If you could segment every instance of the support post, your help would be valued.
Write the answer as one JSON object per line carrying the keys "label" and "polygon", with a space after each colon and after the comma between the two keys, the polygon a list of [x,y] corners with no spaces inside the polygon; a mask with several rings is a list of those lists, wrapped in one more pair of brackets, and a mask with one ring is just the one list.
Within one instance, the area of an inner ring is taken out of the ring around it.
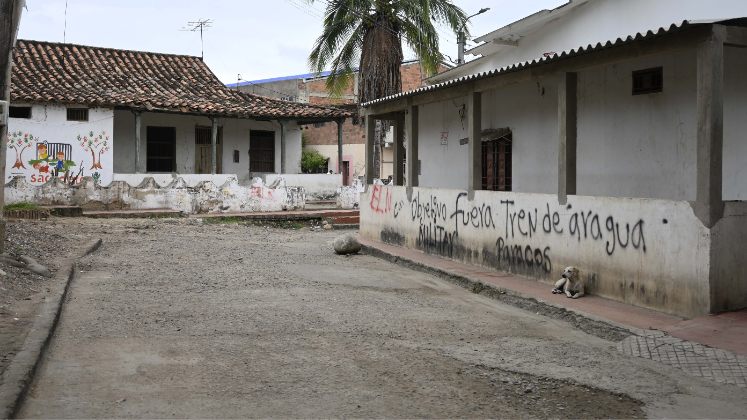
{"label": "support post", "polygon": [[711,39],[697,46],[697,166],[696,201],[694,205],[694,211],[696,215],[706,227],[710,229],[723,217],[724,207],[722,191],[723,141],[723,120],[724,58],[724,42],[726,37],[725,28],[719,25],[714,25]]}
{"label": "support post", "polygon": [[286,171],[286,135],[287,121],[280,120],[281,130],[281,158],[280,173],[285,175]]}
{"label": "support post", "polygon": [[576,195],[577,173],[576,163],[577,158],[577,73],[563,73],[558,85],[558,118],[559,130],[558,171],[558,202],[563,205],[567,203],[567,195]]}
{"label": "support post", "polygon": [[482,142],[481,138],[482,126],[481,117],[482,109],[481,92],[476,92],[472,89],[468,95],[468,105],[469,150],[468,173],[469,171],[468,190],[468,200],[474,199],[475,190],[482,190]]}
{"label": "support post", "polygon": [[368,114],[365,118],[366,132],[365,145],[366,167],[366,185],[370,185],[373,184],[374,176],[374,141],[376,125],[376,121],[374,117]]}
{"label": "support post", "polygon": [[[337,119],[337,132],[338,154],[338,174],[342,174],[344,169],[343,160],[343,125],[346,119]],[[344,175],[343,178],[344,180]]]}
{"label": "support post", "polygon": [[135,119],[135,173],[138,174],[140,173],[140,158],[141,136],[141,117],[142,111],[132,111],[134,115]]}
{"label": "support post", "polygon": [[393,180],[392,184],[396,186],[400,186],[404,185],[404,181],[403,177],[404,173],[404,159],[405,155],[404,144],[405,123],[404,116],[398,116],[394,121],[393,167]]}
{"label": "support post", "polygon": [[407,190],[408,200],[412,199],[413,188],[419,186],[419,158],[418,153],[419,119],[419,106],[412,106],[412,99],[409,98],[405,117],[406,131],[406,141],[407,145],[406,150],[407,156],[406,160],[407,168],[406,172],[407,182]]}
{"label": "support post", "polygon": [[211,161],[211,174],[215,175],[217,172],[217,145],[218,123],[218,119],[214,117],[215,118],[211,118],[212,122],[211,131],[211,148],[212,152]]}

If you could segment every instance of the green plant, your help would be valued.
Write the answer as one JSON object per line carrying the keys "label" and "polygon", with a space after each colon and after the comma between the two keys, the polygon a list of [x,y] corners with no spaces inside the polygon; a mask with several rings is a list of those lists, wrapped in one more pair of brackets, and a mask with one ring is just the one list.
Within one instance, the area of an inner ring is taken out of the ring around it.
{"label": "green plant", "polygon": [[235,217],[207,217],[203,219],[206,223],[216,223],[214,224],[223,223],[239,223],[243,222],[243,220],[239,218]]}
{"label": "green plant", "polygon": [[312,173],[322,169],[326,165],[327,159],[323,156],[316,150],[302,150],[302,156],[301,161],[302,171],[306,173]]}
{"label": "green plant", "polygon": [[22,202],[20,203],[11,204],[5,205],[3,207],[4,211],[19,210],[36,210],[40,208],[40,207],[36,205],[31,203]]}

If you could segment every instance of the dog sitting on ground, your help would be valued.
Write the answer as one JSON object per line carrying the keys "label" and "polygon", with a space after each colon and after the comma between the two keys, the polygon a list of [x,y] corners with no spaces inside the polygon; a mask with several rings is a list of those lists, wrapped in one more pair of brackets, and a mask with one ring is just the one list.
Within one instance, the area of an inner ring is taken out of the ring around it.
{"label": "dog sitting on ground", "polygon": [[567,267],[564,271],[561,279],[557,281],[552,291],[553,294],[565,293],[567,297],[575,299],[584,296],[584,284],[582,279],[581,279],[579,270],[574,267]]}

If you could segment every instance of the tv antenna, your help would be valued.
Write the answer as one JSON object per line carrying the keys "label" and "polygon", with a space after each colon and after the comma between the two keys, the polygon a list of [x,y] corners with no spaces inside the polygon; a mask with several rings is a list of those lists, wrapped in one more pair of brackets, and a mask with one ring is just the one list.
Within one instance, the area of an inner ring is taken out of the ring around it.
{"label": "tv antenna", "polygon": [[198,19],[198,21],[192,21],[188,22],[187,26],[179,29],[182,31],[188,31],[195,32],[199,30],[201,39],[201,57],[204,61],[204,54],[203,31],[207,30],[211,27],[214,20],[210,19]]}

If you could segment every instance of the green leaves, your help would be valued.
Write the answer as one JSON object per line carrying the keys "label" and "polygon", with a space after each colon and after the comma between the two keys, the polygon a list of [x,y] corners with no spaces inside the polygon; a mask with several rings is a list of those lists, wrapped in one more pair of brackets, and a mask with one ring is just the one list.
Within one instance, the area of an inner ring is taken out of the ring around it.
{"label": "green leaves", "polygon": [[327,161],[327,159],[323,156],[316,150],[311,150],[307,151],[305,149],[302,153],[301,163],[302,171],[306,173],[316,172],[324,167]]}

